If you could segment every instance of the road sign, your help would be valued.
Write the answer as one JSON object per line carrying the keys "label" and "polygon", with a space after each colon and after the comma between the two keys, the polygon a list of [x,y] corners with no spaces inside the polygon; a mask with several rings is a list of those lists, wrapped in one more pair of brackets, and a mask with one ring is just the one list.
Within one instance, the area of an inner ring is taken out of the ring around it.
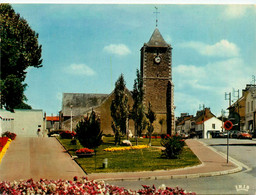
{"label": "road sign", "polygon": [[227,130],[231,130],[233,127],[233,123],[231,121],[227,120],[228,121],[224,122],[224,128]]}

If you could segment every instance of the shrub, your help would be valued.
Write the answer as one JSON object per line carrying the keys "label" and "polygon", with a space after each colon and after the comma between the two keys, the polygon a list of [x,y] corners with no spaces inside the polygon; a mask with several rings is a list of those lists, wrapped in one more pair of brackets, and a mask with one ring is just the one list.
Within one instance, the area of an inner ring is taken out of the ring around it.
{"label": "shrub", "polygon": [[185,144],[184,141],[181,136],[176,135],[172,136],[167,135],[163,137],[161,141],[161,145],[166,148],[162,151],[162,157],[171,159],[175,159],[178,158],[179,154],[181,153],[183,148]]}
{"label": "shrub", "polygon": [[60,133],[60,137],[63,139],[71,139],[77,134],[74,132],[68,131],[64,131]]}
{"label": "shrub", "polygon": [[72,138],[72,140],[70,142],[71,145],[77,145],[77,140],[74,138]]}
{"label": "shrub", "polygon": [[100,129],[100,119],[93,110],[90,115],[86,117],[78,123],[75,130],[77,133],[77,138],[82,146],[84,147],[91,148],[96,148],[102,144],[102,132]]}

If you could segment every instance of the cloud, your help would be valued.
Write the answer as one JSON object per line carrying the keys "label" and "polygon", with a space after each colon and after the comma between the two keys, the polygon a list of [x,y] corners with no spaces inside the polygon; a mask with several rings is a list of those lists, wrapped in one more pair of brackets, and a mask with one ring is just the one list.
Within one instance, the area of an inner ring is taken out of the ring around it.
{"label": "cloud", "polygon": [[71,74],[75,75],[79,75],[92,76],[96,74],[95,71],[88,66],[84,64],[73,64],[69,65],[69,66],[65,68],[65,72]]}
{"label": "cloud", "polygon": [[103,50],[109,53],[117,55],[123,56],[127,55],[131,53],[130,49],[125,45],[123,44],[111,44],[107,46],[105,46]]}
{"label": "cloud", "polygon": [[[186,65],[182,64],[175,67],[173,67],[173,78],[175,89],[175,97],[176,113],[183,112],[188,112],[192,114],[195,114],[199,104],[203,104],[207,107],[213,108],[213,113],[218,114],[219,111],[228,107],[228,101],[224,100],[225,92],[232,92],[234,88],[236,90],[240,89],[240,98],[241,96],[242,89],[244,89],[250,78],[249,73],[254,71],[253,67],[245,64],[242,58],[229,58],[229,59],[217,61],[209,63],[204,66]],[[234,99],[232,96],[232,100]]]}
{"label": "cloud", "polygon": [[249,8],[249,6],[241,5],[228,5],[225,9],[222,15],[223,15],[224,18],[229,19],[235,19],[243,17],[245,15]]}
{"label": "cloud", "polygon": [[246,66],[241,58],[232,58],[220,61],[216,61],[211,63],[206,64],[206,66],[183,65],[179,65],[173,68],[173,74],[175,79],[174,84],[179,90],[188,90],[192,93],[198,92],[223,94],[226,90],[232,90],[232,88],[239,89],[244,88],[246,83],[248,82],[248,72],[251,72],[250,68]]}
{"label": "cloud", "polygon": [[173,68],[174,74],[176,78],[177,76],[178,82],[174,85],[177,86],[179,88],[183,86],[189,86],[195,89],[209,89],[209,86],[206,86],[203,81],[207,78],[207,73],[205,68],[203,67],[199,67],[192,65],[180,65],[178,66]]}
{"label": "cloud", "polygon": [[226,40],[222,40],[212,45],[204,44],[206,43],[192,41],[185,43],[180,44],[179,46],[182,47],[186,48],[190,48],[194,49],[202,55],[206,56],[219,57],[234,57],[239,56],[239,49],[235,44],[230,42]]}

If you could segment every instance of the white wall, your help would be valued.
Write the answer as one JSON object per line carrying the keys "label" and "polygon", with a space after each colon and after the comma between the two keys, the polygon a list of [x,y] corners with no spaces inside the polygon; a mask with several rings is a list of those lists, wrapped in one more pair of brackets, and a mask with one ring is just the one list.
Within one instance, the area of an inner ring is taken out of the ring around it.
{"label": "white wall", "polygon": [[14,114],[8,111],[0,109],[0,116],[4,119],[6,120],[2,120],[0,125],[1,125],[2,132],[9,131],[14,133],[18,136],[27,137],[36,137],[37,135],[37,130],[40,129],[42,133],[46,129],[44,128],[43,111],[41,110],[26,110],[20,109],[14,110]]}
{"label": "white wall", "polygon": [[[204,129],[203,138],[207,138],[207,135],[208,131],[221,131],[222,129],[222,121],[216,118],[217,117],[213,117],[209,119],[204,122]],[[215,128],[213,128],[213,123],[215,126]],[[208,138],[210,138],[209,135],[208,133]]]}

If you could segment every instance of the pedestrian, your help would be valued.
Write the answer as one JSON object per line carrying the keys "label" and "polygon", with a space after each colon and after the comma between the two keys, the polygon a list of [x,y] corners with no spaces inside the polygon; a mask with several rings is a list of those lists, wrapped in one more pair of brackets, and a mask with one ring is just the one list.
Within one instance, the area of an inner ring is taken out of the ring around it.
{"label": "pedestrian", "polygon": [[38,129],[37,132],[38,138],[40,134],[40,129]]}

